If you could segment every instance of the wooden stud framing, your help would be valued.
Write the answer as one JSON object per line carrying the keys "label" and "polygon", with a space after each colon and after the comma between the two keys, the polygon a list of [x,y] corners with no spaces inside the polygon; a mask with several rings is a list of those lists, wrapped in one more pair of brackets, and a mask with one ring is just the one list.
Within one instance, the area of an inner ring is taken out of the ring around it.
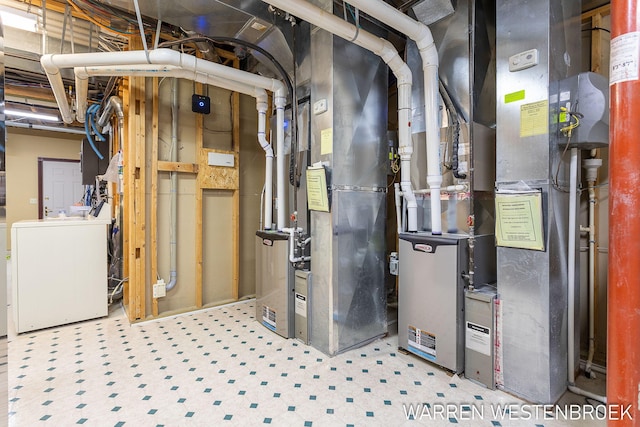
{"label": "wooden stud framing", "polygon": [[607,4],[602,6],[583,13],[582,14],[581,16],[583,20],[589,19],[594,16],[597,15],[605,16],[610,15],[611,11],[611,4]]}
{"label": "wooden stud framing", "polygon": [[[129,195],[129,188],[131,185],[131,178],[129,162],[129,151],[124,141],[119,142],[122,148],[123,164],[123,195],[120,201],[122,208],[121,229],[123,245],[122,249],[123,265],[123,277],[128,277],[130,269],[130,233],[129,214],[131,207],[126,201]],[[124,78],[122,86],[122,92],[123,107],[124,111],[129,111],[130,96],[129,89],[129,78]],[[123,304],[127,313],[130,312],[130,295],[132,292],[129,280],[123,282]],[[128,115],[124,115],[124,128],[122,133],[126,141],[128,139],[129,119]]]}
{"label": "wooden stud framing", "polygon": [[[196,174],[195,217],[195,293],[196,307],[203,307],[203,198],[205,189],[210,189],[231,191],[233,196],[232,220],[233,258],[231,292],[233,300],[237,300],[239,291],[239,226],[240,204],[239,183],[240,95],[236,93],[231,95],[232,151],[204,149],[204,124],[202,115],[195,115],[195,137],[197,160],[195,164],[163,161],[158,161],[159,119],[159,83],[157,78],[153,78],[152,89],[151,140],[150,153],[146,153],[145,92],[145,78],[124,78],[122,98],[125,110],[125,130],[128,142],[123,145],[125,183],[123,203],[125,224],[123,228],[125,273],[129,279],[126,284],[124,298],[129,320],[134,321],[146,318],[146,297],[150,283],[154,282],[158,274],[157,252],[158,236],[157,232],[158,172],[172,172]],[[210,152],[230,154],[234,156],[234,167],[208,166],[208,156]],[[160,313],[157,299],[152,298],[151,315],[156,318]],[[146,252],[146,221],[149,217],[150,249]],[[145,182],[145,166],[149,159],[149,183]],[[150,206],[145,206],[147,183],[150,191]],[[149,272],[146,271],[147,256],[151,256]],[[233,65],[238,68],[240,62],[235,58]],[[197,90],[202,90],[202,85],[197,83]],[[138,48],[131,43],[131,49]]]}
{"label": "wooden stud framing", "polygon": [[145,225],[146,217],[145,194],[145,166],[146,162],[145,149],[145,79],[140,77],[130,78],[130,83],[134,97],[134,105],[129,111],[131,126],[129,131],[130,139],[129,149],[133,159],[133,166],[130,170],[133,184],[132,193],[128,203],[133,204],[133,208],[130,212],[130,218],[133,230],[132,246],[133,250],[131,254],[135,264],[129,276],[130,283],[135,293],[132,303],[133,307],[129,314],[130,321],[139,320],[145,318],[146,272],[146,256]]}
{"label": "wooden stud framing", "polygon": [[197,164],[186,163],[180,162],[158,161],[157,170],[165,172],[176,172],[193,173],[197,173],[199,168]]}
{"label": "wooden stud framing", "polygon": [[[152,78],[153,101],[152,114],[152,130],[150,176],[150,205],[151,212],[149,224],[150,230],[150,250],[149,256],[151,257],[150,264],[151,265],[150,272],[151,283],[153,284],[158,276],[157,243],[157,233],[158,229],[157,220],[158,180],[158,171],[159,167],[158,154],[159,114],[159,83],[158,78]],[[157,298],[152,298],[152,316],[158,317],[158,302]]]}
{"label": "wooden stud framing", "polygon": [[591,32],[591,71],[598,73],[601,73],[602,63],[602,47],[601,30],[596,28],[602,28],[602,14],[596,14],[591,17],[591,26],[593,29]]}
{"label": "wooden stud framing", "polygon": [[[124,166],[124,178],[125,182],[124,195],[124,235],[125,274],[128,278],[128,286],[125,290],[125,305],[130,322],[145,318],[146,272],[145,223],[146,217],[145,194],[145,166],[146,162],[145,137],[145,78],[131,77],[124,81],[123,102],[125,110],[125,131],[127,138],[123,153],[125,161]],[[130,39],[130,49],[139,48],[140,41],[136,39]]]}

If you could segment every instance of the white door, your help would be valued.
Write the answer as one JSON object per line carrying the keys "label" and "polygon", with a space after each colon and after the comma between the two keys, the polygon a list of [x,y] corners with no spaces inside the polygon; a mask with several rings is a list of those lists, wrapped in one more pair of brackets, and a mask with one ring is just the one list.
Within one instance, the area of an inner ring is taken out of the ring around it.
{"label": "white door", "polygon": [[80,161],[67,161],[45,160],[43,158],[42,163],[41,186],[42,190],[41,197],[41,218],[53,217],[57,217],[60,211],[64,211],[69,215],[69,207],[82,201],[84,193],[84,188],[82,184],[80,165]]}

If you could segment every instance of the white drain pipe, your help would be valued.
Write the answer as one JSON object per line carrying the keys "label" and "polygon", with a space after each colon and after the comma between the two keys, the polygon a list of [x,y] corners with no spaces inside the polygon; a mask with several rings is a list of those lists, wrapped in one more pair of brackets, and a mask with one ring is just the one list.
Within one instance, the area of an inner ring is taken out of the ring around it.
{"label": "white drain pipe", "polygon": [[422,59],[423,65],[425,96],[427,167],[427,182],[431,191],[431,212],[432,234],[442,234],[440,189],[442,182],[439,149],[440,143],[438,117],[438,66],[439,62],[437,50],[431,32],[427,26],[402,13],[385,2],[378,0],[346,0],[352,5],[393,28],[403,33],[416,42]]}
{"label": "white drain pipe", "polygon": [[597,250],[596,243],[595,207],[597,202],[595,188],[598,168],[602,165],[602,159],[596,158],[590,158],[583,161],[583,167],[586,171],[586,180],[588,184],[589,206],[589,210],[588,219],[589,223],[588,227],[589,259],[588,263],[589,267],[588,274],[589,296],[589,349],[585,369],[585,374],[590,378],[595,378],[595,374],[592,371],[593,363],[593,359],[595,352],[595,298],[596,300],[595,290],[596,250]]}
{"label": "white drain pipe", "polygon": [[[284,105],[286,104],[285,87],[281,81],[265,77],[204,60],[169,49],[158,49],[151,51],[101,52],[74,54],[49,54],[41,56],[41,63],[48,77],[64,122],[73,123],[73,115],[66,94],[60,73],[61,68],[104,66],[110,67],[131,66],[144,70],[147,65],[151,64],[177,68],[185,72],[185,78],[196,81],[203,78],[212,83],[218,79],[226,80],[274,92],[278,125],[283,128],[277,131],[277,145],[278,155],[277,172],[279,185],[277,189],[278,213],[278,229],[284,228],[286,215],[284,181]],[[76,80],[76,93],[83,93],[88,84],[88,79],[82,79],[82,74]],[[77,105],[78,111],[84,111],[86,107],[86,98],[78,100]],[[229,87],[225,84],[215,84],[221,87]],[[84,117],[81,112],[79,119]]]}
{"label": "white drain pipe", "polygon": [[597,400],[606,404],[606,396],[602,396],[582,389],[575,385],[575,335],[576,331],[575,322],[575,284],[576,264],[575,260],[576,254],[576,235],[577,203],[577,176],[579,152],[577,148],[571,148],[570,173],[569,205],[568,270],[568,321],[567,325],[568,333],[568,388],[571,392]]}
{"label": "white drain pipe", "polygon": [[[280,231],[289,234],[289,259],[290,263],[294,264],[303,261],[311,261],[311,256],[305,256],[295,257],[295,253],[294,249],[295,245],[295,232],[301,232],[303,228],[285,228]],[[310,241],[310,237],[304,241],[303,248]]]}
{"label": "white drain pipe", "polygon": [[213,86],[224,88],[256,98],[256,106],[258,113],[258,140],[265,153],[265,191],[264,212],[260,216],[264,215],[265,228],[270,229],[272,224],[273,198],[272,194],[273,182],[273,149],[266,137],[266,112],[268,108],[268,95],[264,89],[209,75],[197,73],[173,66],[141,64],[134,66],[109,66],[75,67],[74,71],[77,81],[87,80],[91,76],[127,76],[150,77],[169,77],[182,78]]}
{"label": "white drain pipe", "polygon": [[285,11],[370,51],[381,57],[397,78],[398,98],[399,153],[401,157],[401,185],[403,194],[407,202],[408,216],[408,231],[417,231],[417,203],[411,187],[410,174],[410,161],[413,151],[410,126],[412,77],[410,69],[402,59],[392,44],[345,21],[326,11],[303,0],[261,0],[266,3]]}

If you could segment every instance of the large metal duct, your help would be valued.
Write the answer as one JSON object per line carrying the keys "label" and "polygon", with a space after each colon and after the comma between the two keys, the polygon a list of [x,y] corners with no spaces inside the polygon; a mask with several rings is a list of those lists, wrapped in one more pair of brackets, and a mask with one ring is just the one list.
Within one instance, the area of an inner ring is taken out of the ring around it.
{"label": "large metal duct", "polygon": [[[557,134],[548,124],[551,116],[549,104],[557,92],[557,82],[578,73],[580,64],[580,3],[572,0],[522,1],[499,0],[497,4],[497,136],[496,189],[500,191],[516,183],[542,192],[542,229],[544,236],[544,251],[502,247],[497,247],[498,287],[502,310],[501,352],[504,389],[533,402],[553,403],[565,392],[567,385],[567,302],[568,176],[568,156],[562,157]],[[519,63],[513,55],[537,49],[538,63],[522,69],[510,71],[510,63]],[[557,186],[554,182],[559,161],[560,166]]]}
{"label": "large metal duct", "polygon": [[[311,55],[312,67],[311,96],[312,102],[326,99],[327,111],[313,116],[311,128],[312,138],[311,163],[321,162],[326,168],[331,195],[331,212],[311,212],[312,262],[313,281],[309,300],[311,316],[310,339],[313,346],[326,354],[333,355],[366,343],[386,333],[385,257],[386,175],[387,90],[388,68],[376,55],[323,30],[311,29]],[[332,0],[316,0],[314,4],[326,10],[332,10]]]}
{"label": "large metal duct", "polygon": [[[466,185],[465,190],[442,199],[442,228],[444,232],[470,233],[468,217],[474,215],[474,234],[493,234],[494,222],[493,192],[495,179],[495,64],[492,45],[495,35],[495,4],[490,1],[479,1],[459,0],[454,13],[430,24],[431,14],[423,14],[424,10],[414,10],[417,17],[425,20],[432,32],[439,56],[439,77],[452,102],[459,124],[459,130],[441,114],[440,142],[441,160],[444,164],[442,188],[460,183]],[[427,188],[426,175],[425,126],[424,86],[421,79],[414,79],[412,94],[412,126],[414,153],[412,160],[412,185],[417,189]],[[429,195],[418,196],[419,222],[419,231],[430,231],[429,212]],[[408,40],[406,49],[407,63],[415,75],[421,71],[421,62],[416,43]],[[458,159],[460,178],[455,176],[451,167],[452,153],[455,149]],[[458,143],[457,151],[454,142],[456,131]]]}

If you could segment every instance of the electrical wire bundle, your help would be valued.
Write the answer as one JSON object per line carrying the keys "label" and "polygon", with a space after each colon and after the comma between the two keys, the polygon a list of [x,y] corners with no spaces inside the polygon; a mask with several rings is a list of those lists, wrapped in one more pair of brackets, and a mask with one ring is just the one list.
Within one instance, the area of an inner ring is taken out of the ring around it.
{"label": "electrical wire bundle", "polygon": [[95,121],[95,117],[100,107],[100,104],[92,104],[87,110],[87,115],[85,121],[85,132],[89,143],[91,147],[99,159],[102,160],[105,158],[97,147],[93,138],[92,133],[93,132],[99,142],[103,142],[107,140],[99,131],[96,125]]}

